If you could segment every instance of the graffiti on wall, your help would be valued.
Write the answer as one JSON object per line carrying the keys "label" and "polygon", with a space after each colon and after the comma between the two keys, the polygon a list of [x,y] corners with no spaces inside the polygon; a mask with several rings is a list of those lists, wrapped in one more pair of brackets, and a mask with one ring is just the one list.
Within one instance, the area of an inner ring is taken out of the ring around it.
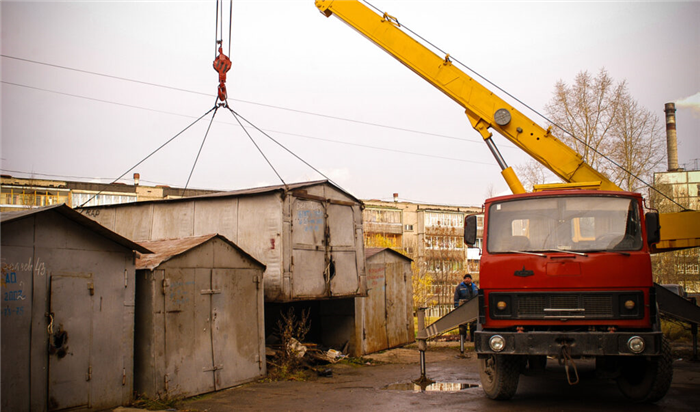
{"label": "graffiti on wall", "polygon": [[170,283],[169,292],[169,297],[172,304],[177,305],[182,305],[190,301],[190,296],[191,292],[190,289],[194,288],[195,282],[193,281],[174,281]]}
{"label": "graffiti on wall", "polygon": [[368,267],[366,278],[367,285],[368,289],[381,288],[382,290],[385,289],[385,270],[384,265],[372,265]]}
{"label": "graffiti on wall", "polygon": [[45,264],[38,257],[34,262],[30,256],[27,262],[8,263],[2,258],[2,273],[1,278],[2,294],[0,298],[2,299],[2,317],[17,316],[21,316],[25,314],[25,302],[27,298],[25,287],[25,283],[22,279],[35,274],[44,276],[46,272]]}
{"label": "graffiti on wall", "polygon": [[297,213],[297,225],[305,231],[311,231],[315,232],[322,231],[324,227],[324,212],[321,210],[298,210]]}

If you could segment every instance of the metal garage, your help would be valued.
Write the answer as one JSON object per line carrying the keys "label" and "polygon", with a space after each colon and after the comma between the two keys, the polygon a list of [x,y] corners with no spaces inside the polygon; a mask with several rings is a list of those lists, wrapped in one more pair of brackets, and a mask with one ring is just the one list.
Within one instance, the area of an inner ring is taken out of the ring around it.
{"label": "metal garage", "polygon": [[135,391],[152,398],[191,396],[223,389],[258,378],[266,374],[264,339],[264,324],[262,278],[265,266],[222,235],[213,234],[179,239],[140,242],[155,254],[140,256],[136,263],[137,271],[135,362]]}
{"label": "metal garage", "polygon": [[129,404],[132,398],[133,337],[134,325],[134,250],[148,254],[147,249],[101,226],[64,205],[59,205],[16,212],[0,213],[2,226],[2,411],[53,411],[74,408],[101,409]]}
{"label": "metal garage", "polygon": [[356,340],[360,354],[367,354],[413,342],[415,338],[412,305],[412,274],[411,265],[412,259],[389,248],[366,248],[367,284],[368,292],[365,298],[355,298],[355,315],[358,331]]}
{"label": "metal garage", "polygon": [[326,180],[217,193],[195,197],[84,208],[79,211],[120,234],[136,241],[172,239],[219,233],[245,250],[265,265],[264,288],[266,302],[286,302],[321,299],[350,298],[365,295],[365,260],[364,256],[361,201]]}

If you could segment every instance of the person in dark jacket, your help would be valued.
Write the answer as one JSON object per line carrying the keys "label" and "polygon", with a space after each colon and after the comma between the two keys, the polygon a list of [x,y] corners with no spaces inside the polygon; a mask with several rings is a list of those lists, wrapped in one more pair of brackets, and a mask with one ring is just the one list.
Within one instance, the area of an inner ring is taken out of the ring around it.
{"label": "person in dark jacket", "polygon": [[467,301],[477,296],[478,292],[478,288],[476,286],[472,281],[472,276],[468,273],[463,276],[463,281],[456,287],[454,295],[454,307],[456,308],[460,305],[460,301]]}
{"label": "person in dark jacket", "polygon": [[[476,297],[478,293],[478,287],[472,282],[472,278],[470,274],[466,273],[463,278],[463,281],[456,287],[454,295],[454,307],[456,308],[460,306],[460,304],[464,303]],[[473,341],[474,331],[476,327],[476,322],[471,322],[469,325],[469,341]],[[467,325],[460,325],[459,330],[460,335],[463,339],[466,337]],[[461,347],[461,352],[464,353],[462,340]]]}

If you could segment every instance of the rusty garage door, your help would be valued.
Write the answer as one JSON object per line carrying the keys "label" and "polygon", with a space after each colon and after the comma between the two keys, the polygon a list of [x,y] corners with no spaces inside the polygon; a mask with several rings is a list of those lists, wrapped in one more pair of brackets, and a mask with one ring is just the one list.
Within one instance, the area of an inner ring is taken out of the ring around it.
{"label": "rusty garage door", "polygon": [[341,296],[355,294],[358,288],[358,274],[355,235],[354,213],[351,206],[334,204],[332,202],[294,198],[292,208],[292,231],[293,295],[297,297]]}
{"label": "rusty garage door", "polygon": [[89,407],[89,388],[92,372],[90,364],[90,353],[92,337],[93,295],[94,289],[92,275],[52,275],[50,281],[50,313],[48,330],[49,334],[49,392],[48,409],[52,411],[80,407]]}
{"label": "rusty garage door", "polygon": [[250,281],[251,276],[240,276],[240,269],[214,269],[176,268],[165,271],[163,284],[165,296],[164,345],[164,390],[171,395],[184,395],[205,393],[229,387],[241,381],[243,377],[253,376],[260,371],[260,356],[258,348],[258,327],[249,327],[253,323],[258,324],[258,301],[254,297],[260,284]]}

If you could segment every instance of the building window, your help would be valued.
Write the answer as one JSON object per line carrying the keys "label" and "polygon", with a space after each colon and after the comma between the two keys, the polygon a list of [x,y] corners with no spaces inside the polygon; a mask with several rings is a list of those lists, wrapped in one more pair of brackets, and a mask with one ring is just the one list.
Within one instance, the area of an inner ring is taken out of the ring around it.
{"label": "building window", "polygon": [[363,213],[363,218],[365,222],[376,223],[390,223],[388,224],[396,223],[401,224],[401,210],[374,209],[366,209]]}
{"label": "building window", "polygon": [[[75,208],[83,206],[90,206],[109,205],[136,202],[137,199],[136,194],[132,194],[96,193],[79,193],[73,192],[72,199],[72,207]],[[83,205],[85,202],[89,202],[87,204]]]}
{"label": "building window", "polygon": [[454,213],[432,212],[425,212],[425,223],[426,227],[444,227],[459,228],[463,227],[464,223],[464,213]]}
{"label": "building window", "polygon": [[463,237],[459,236],[425,236],[425,245],[427,249],[440,250],[464,250],[464,241]]}

